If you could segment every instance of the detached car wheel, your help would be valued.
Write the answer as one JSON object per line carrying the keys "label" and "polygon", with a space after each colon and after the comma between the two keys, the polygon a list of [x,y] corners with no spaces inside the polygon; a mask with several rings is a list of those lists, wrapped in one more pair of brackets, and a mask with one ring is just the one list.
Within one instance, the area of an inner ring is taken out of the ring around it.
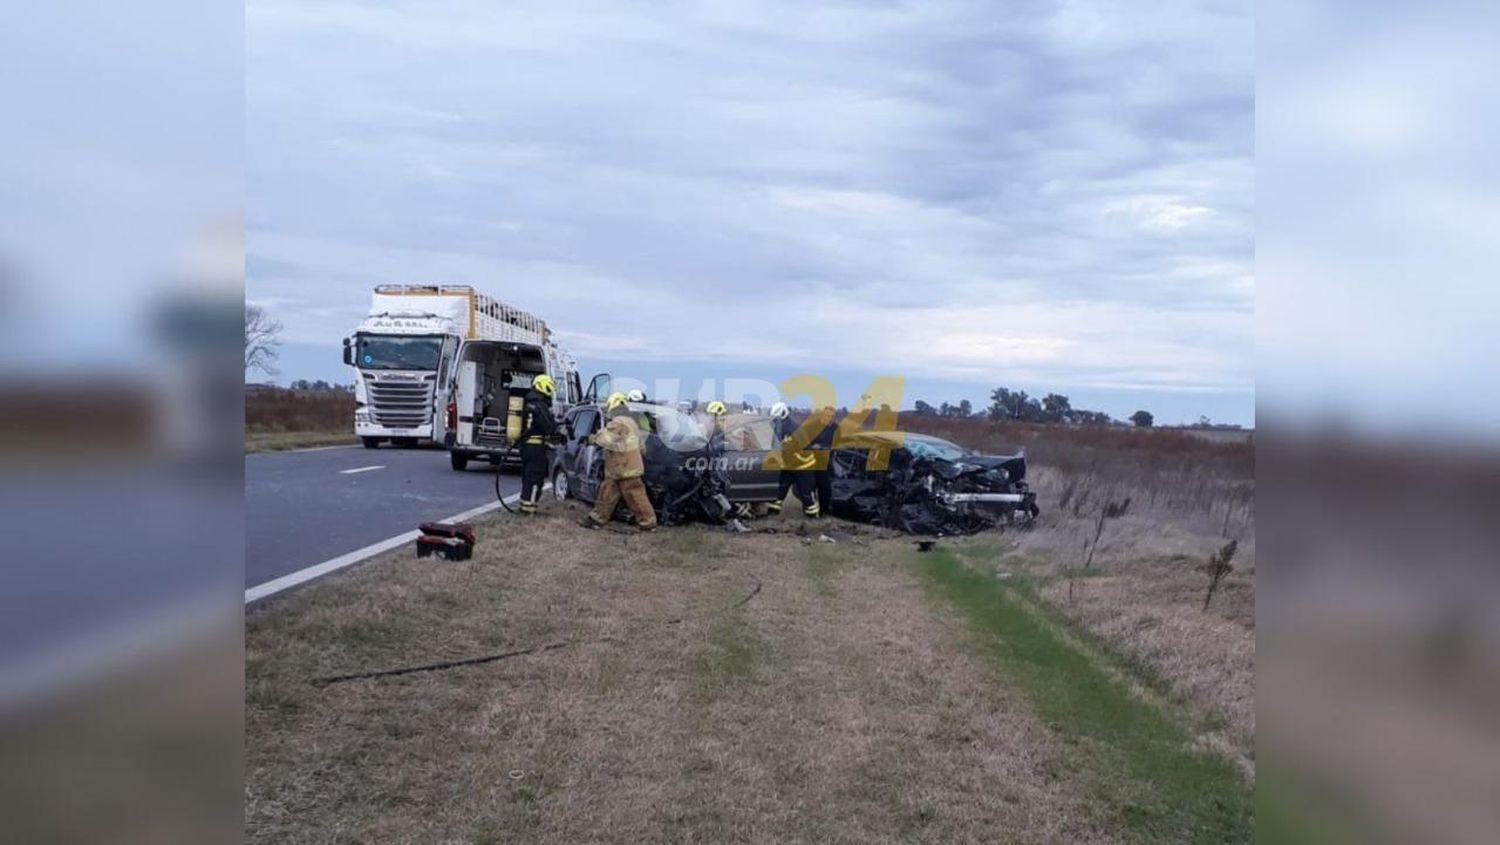
{"label": "detached car wheel", "polygon": [[361,438],[364,448],[369,449],[374,449],[378,448],[381,442],[379,438],[371,437],[365,437]]}
{"label": "detached car wheel", "polygon": [[571,491],[568,484],[567,474],[563,470],[559,469],[554,474],[552,480],[552,488],[555,499],[561,501],[571,498]]}
{"label": "detached car wheel", "polygon": [[469,460],[467,456],[457,452],[450,452],[450,465],[454,471],[465,471]]}

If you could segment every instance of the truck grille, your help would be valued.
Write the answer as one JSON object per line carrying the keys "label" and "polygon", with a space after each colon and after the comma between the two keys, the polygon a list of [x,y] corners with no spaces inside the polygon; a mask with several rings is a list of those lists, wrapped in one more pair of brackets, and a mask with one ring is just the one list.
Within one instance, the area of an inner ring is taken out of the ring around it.
{"label": "truck grille", "polygon": [[367,384],[369,389],[372,418],[375,423],[390,428],[415,428],[429,423],[432,419],[433,381],[372,381]]}

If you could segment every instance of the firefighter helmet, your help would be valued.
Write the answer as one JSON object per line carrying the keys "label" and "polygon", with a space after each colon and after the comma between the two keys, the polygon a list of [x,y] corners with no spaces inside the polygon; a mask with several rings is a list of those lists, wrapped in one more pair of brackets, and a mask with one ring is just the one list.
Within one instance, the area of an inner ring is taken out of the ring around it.
{"label": "firefighter helmet", "polygon": [[715,400],[707,404],[705,411],[712,416],[723,416],[727,411],[725,404],[721,401]]}
{"label": "firefighter helmet", "polygon": [[625,405],[627,398],[625,394],[620,392],[614,392],[608,398],[606,404],[606,411],[612,411]]}
{"label": "firefighter helmet", "polygon": [[644,391],[640,389],[633,389],[628,392],[627,397],[628,401],[635,402],[646,402],[646,395]]}
{"label": "firefighter helmet", "polygon": [[542,374],[535,377],[532,383],[532,387],[545,396],[552,397],[555,393],[556,386],[552,377],[546,374]]}
{"label": "firefighter helmet", "polygon": [[769,414],[773,419],[785,419],[789,414],[789,408],[785,402],[777,401],[770,407]]}

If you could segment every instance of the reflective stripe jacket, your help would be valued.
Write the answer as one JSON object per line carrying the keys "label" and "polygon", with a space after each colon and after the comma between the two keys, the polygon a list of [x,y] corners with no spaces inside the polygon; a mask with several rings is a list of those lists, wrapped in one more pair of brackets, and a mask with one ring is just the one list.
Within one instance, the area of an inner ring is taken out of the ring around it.
{"label": "reflective stripe jacket", "polygon": [[644,460],[643,453],[645,442],[636,422],[630,414],[621,414],[611,418],[603,429],[592,436],[591,441],[605,450],[605,478],[616,480],[644,476]]}
{"label": "reflective stripe jacket", "polygon": [[522,431],[521,442],[543,443],[556,432],[557,425],[552,412],[551,400],[540,392],[533,389],[528,392],[523,408]]}

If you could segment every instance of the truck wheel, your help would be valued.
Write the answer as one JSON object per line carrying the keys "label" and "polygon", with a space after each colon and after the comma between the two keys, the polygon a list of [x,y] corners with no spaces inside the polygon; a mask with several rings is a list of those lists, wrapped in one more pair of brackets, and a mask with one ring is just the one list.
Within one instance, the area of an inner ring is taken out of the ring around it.
{"label": "truck wheel", "polygon": [[364,447],[368,449],[374,449],[378,448],[381,442],[379,438],[373,437],[362,437],[361,439]]}
{"label": "truck wheel", "polygon": [[469,460],[467,456],[455,451],[450,453],[450,465],[454,471],[465,471]]}

